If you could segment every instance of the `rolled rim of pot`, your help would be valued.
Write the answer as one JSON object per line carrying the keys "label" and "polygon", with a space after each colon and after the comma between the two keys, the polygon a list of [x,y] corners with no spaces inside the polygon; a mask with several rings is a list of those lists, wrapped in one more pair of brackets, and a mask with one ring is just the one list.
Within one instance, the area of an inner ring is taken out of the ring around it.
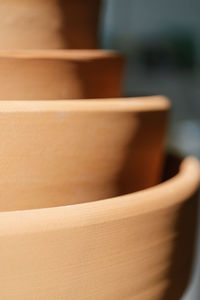
{"label": "rolled rim of pot", "polygon": [[46,100],[30,101],[22,101],[18,100],[12,101],[6,101],[2,100],[0,103],[0,113],[7,112],[49,112],[53,111],[58,112],[79,111],[88,112],[92,111],[96,112],[100,111],[101,112],[127,112],[131,111],[136,112],[162,111],[167,111],[171,108],[170,101],[165,96],[159,95],[154,96],[138,97],[113,98],[95,99],[77,99],[76,101],[68,99],[63,101],[50,101]]}
{"label": "rolled rim of pot", "polygon": [[74,227],[98,224],[131,217],[135,217],[139,215],[161,210],[178,204],[187,200],[191,197],[198,191],[200,183],[200,167],[199,160],[194,157],[187,157],[181,162],[180,169],[177,175],[170,179],[153,187],[137,192],[116,197],[92,202],[48,208],[35,209],[4,212],[0,212],[0,229],[1,234],[18,234],[29,231],[34,232],[39,232],[46,222],[48,223],[48,231],[61,227]]}
{"label": "rolled rim of pot", "polygon": [[26,50],[0,50],[0,58],[24,59],[64,59],[74,61],[86,61],[91,60],[112,59],[116,59],[116,58],[120,59],[124,61],[124,56],[120,52],[112,50],[90,49],[73,49],[75,50],[67,49],[33,49],[30,50],[28,49]]}

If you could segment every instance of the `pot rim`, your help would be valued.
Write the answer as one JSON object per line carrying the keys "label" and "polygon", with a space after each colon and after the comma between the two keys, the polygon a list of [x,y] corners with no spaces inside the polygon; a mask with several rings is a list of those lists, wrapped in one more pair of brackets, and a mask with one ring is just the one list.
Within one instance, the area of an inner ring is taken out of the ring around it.
{"label": "pot rim", "polygon": [[[200,165],[198,160],[193,157],[187,157],[181,162],[179,173],[172,178],[158,185],[141,191],[112,198],[91,202],[64,206],[48,208],[35,209],[4,212],[0,212],[0,236],[6,235],[23,234],[29,232],[39,232],[45,228],[45,231],[54,231],[63,228],[74,228],[82,226],[88,226],[96,224],[102,224],[106,222],[140,216],[156,211],[162,210],[168,207],[176,206],[182,202],[186,201],[198,190],[200,182]],[[48,227],[44,225],[48,223]]]}
{"label": "pot rim", "polygon": [[0,59],[4,58],[17,59],[52,59],[63,60],[63,59],[71,61],[84,61],[93,60],[110,59],[123,58],[122,54],[118,52],[113,50],[89,49],[79,49],[75,50],[69,49],[34,49],[28,50],[30,49],[24,50],[0,50]]}
{"label": "pot rim", "polygon": [[56,112],[60,113],[75,112],[114,112],[138,112],[161,111],[168,111],[170,108],[170,102],[165,96],[159,95],[157,96],[152,96],[133,98],[134,97],[120,98],[85,99],[71,100],[64,100],[60,101],[54,100],[32,100],[28,101],[20,100],[4,100],[0,101],[0,114],[3,113],[20,112],[24,113],[39,112]]}

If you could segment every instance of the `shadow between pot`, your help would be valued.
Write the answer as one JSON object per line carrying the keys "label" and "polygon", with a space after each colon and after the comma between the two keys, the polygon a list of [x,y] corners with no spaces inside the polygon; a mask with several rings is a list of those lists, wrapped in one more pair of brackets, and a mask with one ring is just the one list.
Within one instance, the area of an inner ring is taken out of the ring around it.
{"label": "shadow between pot", "polygon": [[[199,190],[190,200],[185,202],[179,209],[174,225],[174,231],[177,232],[177,237],[174,241],[174,245],[173,250],[171,254],[170,267],[167,277],[169,280],[169,285],[165,291],[162,300],[180,300],[188,286],[191,276],[192,269],[195,249],[197,228],[198,218],[198,208]],[[179,155],[174,155],[170,153],[166,158],[163,177],[163,181],[170,179],[178,173],[180,164],[182,159]]]}
{"label": "shadow between pot", "polygon": [[196,237],[197,223],[198,199],[198,193],[192,199],[184,204],[179,211],[178,216],[174,225],[178,237],[174,242],[174,247],[173,251],[171,255],[171,266],[169,270],[168,276],[170,284],[166,290],[162,300],[179,300],[183,295],[189,283],[190,278],[192,269],[192,265],[194,256],[194,249]]}

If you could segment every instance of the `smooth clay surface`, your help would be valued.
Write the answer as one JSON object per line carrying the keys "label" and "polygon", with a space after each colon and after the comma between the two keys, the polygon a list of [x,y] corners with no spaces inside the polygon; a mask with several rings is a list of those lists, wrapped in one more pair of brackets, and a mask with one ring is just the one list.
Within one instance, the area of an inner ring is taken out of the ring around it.
{"label": "smooth clay surface", "polygon": [[[6,300],[42,300],[46,299],[51,300],[114,300],[118,299],[129,300],[180,300],[188,281],[194,239],[197,197],[197,192],[199,185],[199,163],[193,158],[188,158],[182,164],[179,173],[169,180],[155,187],[139,192],[115,198],[100,201],[55,208],[0,213],[0,276],[1,280],[0,293],[0,298]],[[16,198],[15,191],[12,198]],[[1,193],[1,200],[5,197]],[[31,200],[27,195],[27,201]]]}
{"label": "smooth clay surface", "polygon": [[1,168],[0,179],[0,193],[1,197],[0,206],[0,211],[48,207],[98,200],[138,190],[157,184],[160,180],[164,151],[165,135],[169,103],[164,97],[158,96],[157,97],[108,99],[103,100],[51,101],[0,101],[0,164]]}
{"label": "smooth clay surface", "polygon": [[0,49],[6,50],[15,49],[57,49],[62,48],[83,49],[97,48],[98,36],[98,28],[100,7],[101,1],[99,0],[0,0],[0,17],[1,21],[0,32]]}
{"label": "smooth clay surface", "polygon": [[94,50],[25,50],[23,51],[0,51],[0,80],[1,84],[0,95],[0,100],[55,100],[72,99],[95,98],[121,97],[121,93],[124,62],[122,55],[112,51]]}

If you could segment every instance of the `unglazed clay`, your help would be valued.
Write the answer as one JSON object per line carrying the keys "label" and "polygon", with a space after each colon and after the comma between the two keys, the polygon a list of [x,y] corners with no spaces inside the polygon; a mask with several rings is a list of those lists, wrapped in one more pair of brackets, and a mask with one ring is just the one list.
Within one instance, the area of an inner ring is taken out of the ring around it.
{"label": "unglazed clay", "polygon": [[0,51],[0,80],[1,84],[0,95],[0,100],[55,100],[72,99],[117,97],[121,96],[121,90],[124,60],[121,55],[112,51],[96,50],[37,50],[31,51],[25,50],[23,51]]}
{"label": "unglazed clay", "polygon": [[49,207],[98,200],[137,190],[151,186],[159,182],[162,166],[166,125],[169,103],[164,97],[158,96],[157,97],[135,98],[122,98],[114,100],[107,99],[103,100],[51,101],[0,101],[0,163],[1,167],[0,180],[0,210],[12,210]]}
{"label": "unglazed clay", "polygon": [[39,0],[0,0],[0,17],[1,21],[0,32],[0,49],[42,49],[65,48],[79,49],[83,48],[88,49],[97,47],[98,20],[99,18],[100,0],[47,0],[43,1]]}
{"label": "unglazed clay", "polygon": [[[0,241],[1,245],[0,258],[0,275],[1,281],[0,298],[7,300],[19,299],[40,300],[46,299],[51,300],[114,300],[118,299],[128,300],[132,299],[136,300],[180,300],[188,280],[191,259],[192,255],[196,207],[196,195],[199,185],[199,163],[193,158],[188,158],[182,164],[179,173],[173,178],[153,188],[120,197],[93,202],[62,207],[12,212],[0,212]],[[31,201],[28,194],[25,201]],[[13,199],[17,196],[13,192]],[[1,201],[5,197],[1,194]]]}

